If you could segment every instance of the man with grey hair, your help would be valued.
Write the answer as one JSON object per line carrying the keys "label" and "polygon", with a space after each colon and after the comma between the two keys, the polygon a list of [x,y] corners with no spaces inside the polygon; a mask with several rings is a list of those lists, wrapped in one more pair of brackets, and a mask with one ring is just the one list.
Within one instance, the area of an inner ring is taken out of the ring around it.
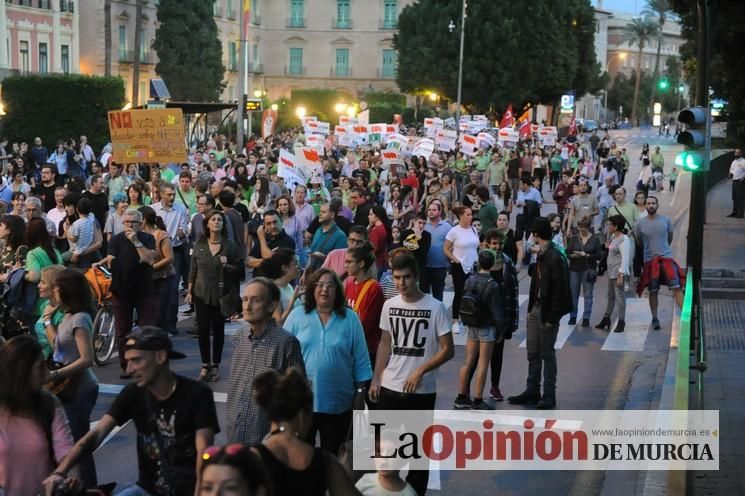
{"label": "man with grey hair", "polygon": [[42,211],[42,202],[38,197],[30,196],[26,199],[25,203],[26,223],[33,218],[40,218],[44,220],[48,231],[50,235],[55,240],[57,236],[57,227],[54,222],[47,218],[46,214]]}
{"label": "man with grey hair", "polygon": [[133,310],[137,311],[139,326],[154,325],[156,317],[155,310],[156,297],[153,280],[152,265],[155,260],[155,237],[141,230],[142,214],[136,210],[126,210],[123,216],[124,231],[113,236],[108,245],[108,255],[98,265],[107,265],[111,271],[112,277],[111,290],[113,297],[113,306],[120,364],[122,371],[120,377],[124,379],[130,378],[126,371],[125,351],[125,337],[131,332],[133,323]]}

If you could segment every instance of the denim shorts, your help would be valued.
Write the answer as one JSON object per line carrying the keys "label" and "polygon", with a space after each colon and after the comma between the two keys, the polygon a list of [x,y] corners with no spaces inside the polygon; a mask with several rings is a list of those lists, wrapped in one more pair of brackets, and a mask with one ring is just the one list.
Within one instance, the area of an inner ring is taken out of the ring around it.
{"label": "denim shorts", "polygon": [[471,341],[488,342],[492,342],[496,341],[496,328],[492,326],[482,327],[466,326],[466,340]]}

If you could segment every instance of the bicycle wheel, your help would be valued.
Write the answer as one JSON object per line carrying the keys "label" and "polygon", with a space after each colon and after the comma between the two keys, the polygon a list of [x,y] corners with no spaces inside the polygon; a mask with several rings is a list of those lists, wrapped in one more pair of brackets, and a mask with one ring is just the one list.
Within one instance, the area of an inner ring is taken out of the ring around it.
{"label": "bicycle wheel", "polygon": [[94,346],[94,361],[99,366],[103,366],[111,358],[116,340],[116,336],[114,322],[114,314],[109,305],[104,305],[98,311],[94,320],[93,326]]}

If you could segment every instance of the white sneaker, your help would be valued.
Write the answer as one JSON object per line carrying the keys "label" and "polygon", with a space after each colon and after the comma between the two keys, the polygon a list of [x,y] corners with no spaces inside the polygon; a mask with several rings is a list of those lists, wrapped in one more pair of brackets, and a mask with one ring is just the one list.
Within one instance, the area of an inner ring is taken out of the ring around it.
{"label": "white sneaker", "polygon": [[458,321],[457,321],[452,324],[451,329],[452,333],[457,334],[462,334],[463,332],[463,328],[460,322]]}

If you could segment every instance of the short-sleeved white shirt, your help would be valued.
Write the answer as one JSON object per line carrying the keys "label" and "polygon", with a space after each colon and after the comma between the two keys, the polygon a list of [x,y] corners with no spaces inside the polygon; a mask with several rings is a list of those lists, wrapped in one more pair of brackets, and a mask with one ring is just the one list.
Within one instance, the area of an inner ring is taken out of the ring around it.
{"label": "short-sleeved white shirt", "polygon": [[[401,392],[408,377],[420,366],[431,359],[440,350],[439,337],[450,333],[450,322],[445,305],[427,293],[419,300],[412,303],[405,302],[400,295],[385,301],[381,315],[380,329],[391,334],[391,356],[382,377],[381,386],[393,391]],[[436,392],[437,369],[424,374],[415,392],[417,394],[430,394]]]}
{"label": "short-sleeved white shirt", "polygon": [[479,237],[474,227],[463,228],[459,225],[456,225],[450,229],[445,238],[453,243],[453,255],[461,264],[464,273],[468,274],[472,272],[474,265],[478,260]]}

